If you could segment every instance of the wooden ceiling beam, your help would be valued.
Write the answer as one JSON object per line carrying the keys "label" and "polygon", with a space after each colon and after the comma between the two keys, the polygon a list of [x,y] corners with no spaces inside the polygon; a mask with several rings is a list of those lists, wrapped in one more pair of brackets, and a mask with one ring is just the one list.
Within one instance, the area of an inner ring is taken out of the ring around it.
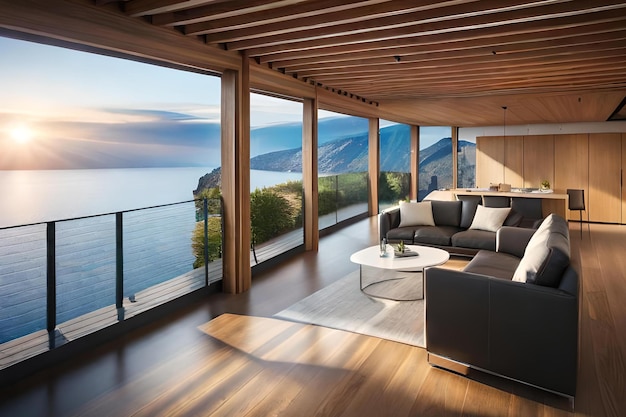
{"label": "wooden ceiling beam", "polygon": [[[509,54],[505,56],[469,57],[457,60],[453,59],[447,59],[443,62],[439,59],[427,59],[408,62],[354,66],[305,70],[296,73],[301,78],[337,77],[341,75],[354,76],[361,74],[375,74],[379,75],[409,73],[416,76],[423,71],[430,70],[442,76],[448,73],[465,73],[472,70],[497,69],[505,70],[512,67],[518,69],[530,67],[541,71],[541,66],[548,64],[554,64],[571,65],[592,60],[599,62],[607,59],[626,55],[626,42],[617,41],[603,47],[596,45],[583,45],[581,50],[574,52],[566,48],[562,50],[556,49],[551,55],[542,50],[541,53],[531,52],[516,54]],[[463,62],[462,68],[459,65],[459,61]]]}
{"label": "wooden ceiling beam", "polygon": [[[565,86],[562,80],[562,73],[558,79],[548,74],[543,77],[530,79],[526,77],[511,79],[503,79],[506,77],[495,77],[493,81],[485,82],[484,78],[470,78],[466,80],[423,80],[429,83],[422,83],[407,91],[405,82],[392,80],[376,80],[377,87],[383,87],[388,95],[396,96],[396,91],[407,97],[437,97],[441,94],[451,90],[460,95],[471,93],[478,96],[492,94],[496,91],[500,91],[500,94],[511,90],[514,85],[517,92],[528,90],[539,87],[544,88],[549,85],[554,91],[567,92],[574,88],[589,87],[596,85],[602,85],[622,88],[626,87],[626,81],[624,81],[624,73],[622,69],[598,69],[587,74],[580,74],[572,73],[568,75],[570,78]],[[372,96],[368,92],[371,88],[363,87],[364,83],[354,84],[345,82],[345,87],[357,95]],[[383,99],[380,96],[377,100]]]}
{"label": "wooden ceiling beam", "polygon": [[382,62],[363,63],[359,60],[357,64],[312,66],[301,69],[285,69],[284,72],[288,74],[298,74],[299,77],[304,78],[343,72],[350,73],[390,71],[405,71],[433,67],[443,71],[447,68],[459,68],[459,62],[463,63],[462,71],[470,66],[490,66],[527,65],[540,65],[546,62],[557,62],[565,60],[572,61],[579,60],[600,59],[605,56],[615,55],[614,50],[624,50],[626,46],[626,33],[623,38],[604,43],[593,43],[561,48],[557,47],[548,48],[494,56],[483,51],[473,51],[473,54],[463,53],[457,58],[453,57],[448,54],[431,54],[420,56],[412,56],[398,63],[388,59]]}
{"label": "wooden ceiling beam", "polygon": [[[456,9],[463,7],[468,10],[477,9],[474,4],[477,0],[452,1],[414,0],[396,0],[390,2],[346,8],[336,11],[332,8],[319,10],[318,15],[308,16],[299,16],[299,11],[276,22],[267,22],[260,27],[214,31],[209,32],[200,25],[189,26],[184,29],[187,34],[210,34],[207,38],[208,43],[222,43],[262,37],[274,37],[308,29],[316,29],[332,27],[332,33],[345,32],[350,27],[360,30],[377,25],[382,29],[389,26],[395,26],[394,22],[412,22],[420,15],[422,20],[432,16],[445,16],[453,6]],[[508,2],[513,2],[516,0],[504,0]],[[540,0],[544,1],[556,1],[554,0]]]}
{"label": "wooden ceiling beam", "polygon": [[[155,14],[151,16],[152,23],[159,26],[177,26],[205,24],[207,28],[220,28],[224,29],[232,27],[247,27],[257,25],[259,21],[263,22],[267,19],[271,21],[289,16],[289,12],[294,13],[294,3],[281,0],[268,1],[258,0],[235,0],[221,6],[215,5],[209,5],[173,12]],[[296,5],[296,10],[310,9],[310,2],[299,1]],[[388,1],[390,0],[346,0],[347,3],[355,3]],[[327,4],[337,3],[328,0],[323,0]]]}
{"label": "wooden ceiling beam", "polygon": [[[201,7],[175,13],[159,14],[152,16],[152,22],[157,25],[170,26],[178,26],[187,25],[185,29],[186,33],[202,34],[215,33],[215,32],[245,28],[256,27],[279,22],[289,19],[302,18],[339,13],[343,13],[353,8],[390,2],[390,0],[345,0],[338,4],[336,0],[316,0],[304,2],[296,7],[277,7],[270,9],[225,17],[216,13],[209,7]],[[327,17],[328,21],[333,19]]]}
{"label": "wooden ceiling beam", "polygon": [[[403,63],[419,60],[454,59],[463,60],[476,57],[484,57],[496,55],[504,56],[526,52],[556,50],[564,48],[575,51],[586,49],[586,45],[597,45],[601,47],[606,44],[612,44],[616,42],[623,42],[626,37],[626,29],[623,22],[615,22],[614,26],[617,30],[613,32],[591,33],[587,31],[577,31],[573,36],[569,30],[568,34],[555,36],[535,40],[523,35],[516,35],[502,38],[501,43],[496,46],[479,40],[473,40],[457,42],[447,42],[443,44],[434,44],[408,48],[402,51],[394,51]],[[317,69],[395,63],[396,61],[387,49],[360,53],[297,60],[272,62],[273,68],[280,68],[290,72],[296,72],[302,69]]]}
{"label": "wooden ceiling beam", "polygon": [[[326,46],[369,42],[379,40],[413,37],[419,34],[462,32],[485,27],[496,27],[501,29],[538,23],[544,26],[567,19],[583,18],[584,21],[593,20],[595,14],[603,12],[619,13],[618,10],[626,8],[626,4],[619,0],[597,0],[593,2],[558,3],[522,9],[510,10],[510,7],[485,7],[487,2],[480,2],[480,11],[473,4],[450,7],[449,13],[455,13],[448,16],[442,14],[446,8],[379,19],[336,26],[329,30],[325,28],[294,30],[288,33],[268,36],[259,33],[259,37],[228,43],[228,50],[249,50],[252,55],[255,49],[277,47],[288,49],[293,47],[292,43],[299,45],[309,43]],[[460,8],[468,11],[464,13],[454,12]],[[520,3],[514,0],[506,0],[505,5],[509,2]],[[470,6],[474,6],[472,12]]]}
{"label": "wooden ceiling beam", "polygon": [[[129,0],[128,4],[125,8],[126,13],[133,17],[166,15],[171,14],[184,16],[188,10],[192,10],[196,9],[201,11],[203,20],[208,20],[242,15],[248,13],[269,10],[276,7],[281,7],[297,5],[307,0],[202,0],[192,1],[170,0]],[[195,12],[188,12],[193,15]]]}
{"label": "wooden ceiling beam", "polygon": [[428,25],[420,25],[419,30],[395,32],[395,37],[391,32],[383,36],[377,36],[378,40],[369,39],[364,36],[356,35],[338,36],[332,39],[322,39],[308,40],[247,50],[251,56],[259,57],[262,63],[270,61],[275,54],[282,53],[286,56],[295,57],[308,57],[323,53],[350,53],[374,50],[383,46],[400,48],[406,46],[414,46],[421,38],[423,42],[433,42],[458,41],[481,38],[490,40],[497,46],[499,37],[521,34],[534,37],[541,37],[537,32],[549,32],[561,29],[582,28],[586,26],[626,20],[626,10],[620,9],[580,15],[569,16],[523,23],[519,22],[507,24],[503,22],[495,22],[491,25],[486,24],[486,19],[491,16],[481,16],[482,20],[471,19],[475,23],[482,21],[484,25],[476,24],[469,27],[465,25],[460,29],[442,25],[436,26],[441,31],[426,30]]}
{"label": "wooden ceiling beam", "polygon": [[264,55],[259,57],[260,63],[271,64],[278,68],[286,66],[285,62],[301,61],[305,63],[322,62],[328,62],[334,60],[344,60],[366,58],[373,56],[391,57],[398,55],[417,53],[427,53],[477,48],[485,48],[488,52],[523,43],[548,42],[572,37],[599,34],[605,34],[609,38],[612,32],[621,31],[626,27],[626,14],[611,17],[607,14],[604,20],[599,23],[592,22],[573,26],[569,25],[561,27],[542,30],[535,28],[529,32],[522,32],[504,33],[493,28],[478,29],[468,33],[443,34],[429,35],[403,39],[373,42],[361,45],[344,45],[325,48],[323,55],[318,49],[293,51],[281,53]]}
{"label": "wooden ceiling beam", "polygon": [[[612,60],[603,62],[596,65],[592,64],[579,65],[574,67],[568,67],[564,65],[554,66],[547,66],[543,72],[539,73],[535,69],[515,71],[499,71],[495,69],[487,69],[483,71],[470,71],[466,74],[461,73],[438,76],[436,72],[432,72],[416,74],[415,78],[405,77],[396,78],[389,74],[383,74],[379,76],[365,75],[356,75],[351,78],[344,76],[333,78],[333,81],[340,80],[342,86],[349,91],[360,94],[355,88],[356,83],[363,84],[369,83],[376,84],[376,88],[393,83],[402,84],[413,82],[414,87],[407,90],[418,91],[431,88],[437,85],[443,85],[450,86],[456,83],[463,87],[482,88],[485,84],[494,85],[510,83],[525,82],[529,85],[539,81],[549,79],[553,82],[560,82],[565,88],[574,84],[573,80],[577,77],[584,77],[588,79],[595,77],[597,82],[609,81],[606,77],[610,74],[617,75],[616,81],[626,83],[626,71],[624,67],[626,59],[622,58],[617,58]],[[327,85],[324,78],[314,80]]]}
{"label": "wooden ceiling beam", "polygon": [[218,0],[140,0],[129,0],[125,2],[124,7],[126,14],[133,17],[137,17],[159,13],[171,12],[187,8],[202,6],[208,4],[221,2]]}

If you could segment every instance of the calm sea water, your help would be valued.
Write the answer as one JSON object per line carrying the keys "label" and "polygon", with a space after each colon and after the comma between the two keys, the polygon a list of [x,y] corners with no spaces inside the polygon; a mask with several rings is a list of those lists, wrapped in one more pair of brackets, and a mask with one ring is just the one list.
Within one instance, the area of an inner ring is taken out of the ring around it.
{"label": "calm sea water", "polygon": [[[33,223],[54,221],[154,206],[191,200],[199,178],[213,169],[209,168],[157,168],[147,169],[72,170],[56,171],[0,171],[0,227],[35,224],[30,226],[0,230],[0,307],[0,343],[44,329],[46,324],[46,225]],[[115,216],[100,216],[56,223],[57,324],[115,303],[116,251]],[[193,271],[192,234],[196,224],[194,203],[186,203],[148,210],[133,211],[124,215],[124,297],[133,296],[144,289]],[[252,190],[300,178],[302,174],[258,171],[251,172]]]}
{"label": "calm sea water", "polygon": [[[0,171],[0,227],[19,225],[93,215],[140,208],[189,200],[193,198],[192,191],[197,188],[199,178],[214,168],[208,167],[181,168],[88,169],[80,170],[12,171]],[[290,180],[301,179],[301,174],[263,171],[251,171],[251,190],[273,185]]]}

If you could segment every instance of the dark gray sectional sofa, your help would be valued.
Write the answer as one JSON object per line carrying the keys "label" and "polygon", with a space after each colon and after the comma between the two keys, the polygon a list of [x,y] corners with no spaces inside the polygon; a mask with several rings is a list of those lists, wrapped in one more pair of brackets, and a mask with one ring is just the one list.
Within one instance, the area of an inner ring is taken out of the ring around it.
{"label": "dark gray sectional sofa", "polygon": [[[496,245],[496,231],[470,229],[478,206],[481,202],[481,196],[459,196],[464,200],[456,201],[431,201],[434,226],[401,226],[400,206],[385,210],[379,214],[379,239],[386,238],[389,243],[398,243],[403,240],[406,244],[424,245],[433,246],[445,249],[452,253],[460,255],[474,255],[481,249],[495,251]],[[502,225],[509,226],[518,226],[524,218],[512,210]]]}
{"label": "dark gray sectional sofa", "polygon": [[480,250],[462,271],[434,267],[425,270],[426,344],[430,363],[459,372],[459,365],[479,369],[570,397],[575,397],[577,365],[579,286],[578,274],[570,263],[569,227],[566,221],[553,213],[543,221],[537,230],[517,227],[502,227],[497,233],[496,251]]}

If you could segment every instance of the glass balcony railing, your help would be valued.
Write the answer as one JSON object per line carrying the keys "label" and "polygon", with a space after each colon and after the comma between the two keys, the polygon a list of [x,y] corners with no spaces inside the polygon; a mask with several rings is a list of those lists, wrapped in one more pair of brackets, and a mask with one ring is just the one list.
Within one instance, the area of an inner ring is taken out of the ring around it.
{"label": "glass balcony railing", "polygon": [[386,171],[384,172],[380,172],[379,179],[379,210],[398,205],[399,201],[409,199],[410,192],[411,174],[406,172],[394,172]]}
{"label": "glass balcony railing", "polygon": [[365,172],[359,172],[319,177],[318,182],[319,197],[318,202],[319,228],[321,230],[332,226],[346,220],[368,212],[368,174]]}
{"label": "glass balcony railing", "polygon": [[222,237],[221,202],[204,199],[120,212],[13,227],[0,228],[0,369],[121,321],[222,279],[221,254]]}

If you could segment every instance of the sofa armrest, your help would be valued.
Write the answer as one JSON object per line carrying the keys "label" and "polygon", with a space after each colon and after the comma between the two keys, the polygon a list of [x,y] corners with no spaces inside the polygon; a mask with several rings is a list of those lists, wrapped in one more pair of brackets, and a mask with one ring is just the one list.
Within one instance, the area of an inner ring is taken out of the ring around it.
{"label": "sofa armrest", "polygon": [[491,279],[489,283],[489,294],[490,316],[489,323],[490,371],[559,393],[574,396],[576,388],[578,329],[578,296],[554,288],[505,280]]}
{"label": "sofa armrest", "polygon": [[515,256],[519,258],[523,258],[527,244],[534,233],[535,229],[515,227],[503,226],[496,232],[496,252],[504,252]]}
{"label": "sofa armrest", "polygon": [[388,231],[399,226],[400,220],[400,211],[399,206],[395,206],[386,209],[380,212],[378,216],[379,224],[379,242],[386,236]]}
{"label": "sofa armrest", "polygon": [[568,395],[575,395],[578,333],[578,293],[570,294],[557,288],[546,287],[501,279],[488,276],[438,268],[430,268],[425,271],[426,332],[426,346],[428,352],[552,391]]}
{"label": "sofa armrest", "polygon": [[426,346],[428,352],[457,361],[485,368],[488,366],[488,301],[489,297],[488,280],[486,276],[436,267],[431,267],[424,271],[426,321]]}

